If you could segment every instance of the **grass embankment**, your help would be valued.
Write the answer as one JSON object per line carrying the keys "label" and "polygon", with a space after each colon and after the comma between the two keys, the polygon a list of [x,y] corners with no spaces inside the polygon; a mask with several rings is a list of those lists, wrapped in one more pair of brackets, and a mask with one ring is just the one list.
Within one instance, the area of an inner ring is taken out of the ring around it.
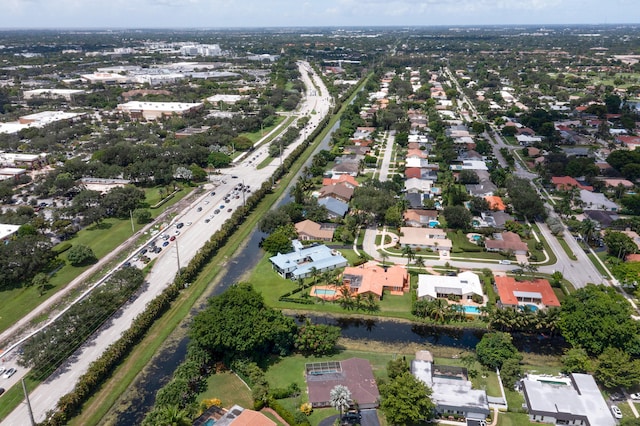
{"label": "grass embankment", "polygon": [[577,262],[577,258],[573,252],[568,245],[568,244],[564,238],[558,235],[557,239],[559,243],[569,258],[570,259]]}
{"label": "grass embankment", "polygon": [[[1,300],[10,300],[12,303],[5,303],[0,306],[0,332],[4,331],[29,312],[64,288],[71,282],[91,266],[75,267],[69,264],[65,265],[50,276],[50,287],[41,297],[37,289],[32,286],[17,288],[0,292]],[[129,237],[144,227],[134,221],[134,229],[132,233],[131,221],[127,219],[119,219],[111,218],[103,221],[98,225],[92,225],[80,231],[72,238],[64,242],[74,245],[85,245],[91,247],[96,257],[100,259],[112,252]],[[164,204],[161,209],[151,210],[154,218],[190,193],[191,188],[180,191],[168,202]],[[150,204],[159,200],[157,188],[146,189],[146,201]],[[101,276],[102,270],[95,275],[86,281],[94,280],[97,276]],[[124,253],[113,262],[122,260],[126,254]],[[38,318],[38,322],[46,319],[47,315]],[[62,254],[60,258],[66,260],[66,254]],[[72,297],[77,293],[69,295]]]}
{"label": "grass embankment", "polygon": [[191,309],[209,286],[228,260],[247,238],[256,227],[263,216],[284,193],[288,185],[299,170],[338,119],[339,114],[330,119],[327,125],[307,151],[296,161],[287,175],[281,181],[275,192],[266,196],[237,231],[229,240],[195,281],[180,296],[173,304],[170,310],[154,324],[145,337],[114,372],[112,378],[102,386],[101,390],[83,406],[82,414],[71,420],[70,425],[93,425],[101,423],[109,411],[129,387],[137,376],[183,320],[187,318]]}

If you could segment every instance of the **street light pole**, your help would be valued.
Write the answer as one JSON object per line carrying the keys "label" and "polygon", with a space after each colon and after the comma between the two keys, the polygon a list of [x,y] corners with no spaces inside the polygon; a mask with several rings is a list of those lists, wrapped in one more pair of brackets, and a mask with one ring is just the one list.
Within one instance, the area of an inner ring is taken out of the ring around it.
{"label": "street light pole", "polygon": [[245,199],[246,186],[243,178],[242,181],[243,188],[242,189],[243,203],[243,207],[245,207],[246,204]]}
{"label": "street light pole", "polygon": [[180,276],[181,272],[180,262],[179,255],[179,245],[176,238],[176,242],[175,246],[176,250],[176,255],[178,271],[178,276]]}

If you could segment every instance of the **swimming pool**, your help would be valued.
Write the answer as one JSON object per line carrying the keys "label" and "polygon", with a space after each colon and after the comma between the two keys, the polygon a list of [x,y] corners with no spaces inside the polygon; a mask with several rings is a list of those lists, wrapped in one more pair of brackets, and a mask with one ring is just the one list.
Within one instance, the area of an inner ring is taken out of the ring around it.
{"label": "swimming pool", "polygon": [[482,236],[478,235],[474,235],[472,236],[473,240],[477,241],[481,240]]}
{"label": "swimming pool", "polygon": [[464,311],[465,313],[474,314],[480,314],[480,311],[478,307],[474,306],[463,306]]}
{"label": "swimming pool", "polygon": [[436,227],[440,225],[439,221],[435,220],[430,220],[428,224],[429,227],[432,228]]}
{"label": "swimming pool", "polygon": [[205,422],[203,426],[212,426],[216,423],[215,419],[209,418],[211,419],[209,419]]}
{"label": "swimming pool", "polygon": [[325,289],[317,288],[316,290],[315,288],[314,294],[318,295],[329,296],[333,296],[336,294],[336,290],[332,289]]}

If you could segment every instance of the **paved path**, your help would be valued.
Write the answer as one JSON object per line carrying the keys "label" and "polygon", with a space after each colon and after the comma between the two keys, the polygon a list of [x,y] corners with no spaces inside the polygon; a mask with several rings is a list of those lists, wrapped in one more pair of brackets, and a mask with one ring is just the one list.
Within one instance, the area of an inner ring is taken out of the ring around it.
{"label": "paved path", "polygon": [[381,165],[379,175],[379,181],[383,182],[388,180],[390,164],[391,164],[393,150],[393,146],[395,142],[395,131],[385,132],[385,137],[386,141],[384,150],[384,154]]}

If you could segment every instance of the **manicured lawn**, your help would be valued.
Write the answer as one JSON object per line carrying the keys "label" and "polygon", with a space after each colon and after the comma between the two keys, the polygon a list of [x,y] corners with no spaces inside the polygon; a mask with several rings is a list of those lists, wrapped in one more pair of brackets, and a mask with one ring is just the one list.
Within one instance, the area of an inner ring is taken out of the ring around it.
{"label": "manicured lawn", "polygon": [[224,408],[229,408],[236,404],[246,408],[253,408],[253,400],[251,391],[238,376],[231,372],[221,372],[223,373],[212,374],[207,381],[207,389],[197,397],[197,401],[199,402],[205,399],[217,398],[220,399]]}
{"label": "manicured lawn", "polygon": [[[535,223],[531,223],[531,227],[537,234],[543,244],[544,248],[549,257],[548,261],[544,263],[536,264],[539,266],[547,265],[551,265],[557,263],[557,259],[547,242],[543,237],[538,227]],[[541,253],[538,259],[541,263],[544,257]]]}
{"label": "manicured lawn", "polygon": [[[273,270],[266,254],[258,264],[248,280],[258,292],[262,293],[267,305],[280,309],[309,310],[343,314],[354,313],[366,315],[365,311],[347,311],[334,302],[318,300],[316,304],[300,304],[289,302],[282,302],[278,300],[284,293],[292,291],[298,287],[297,283],[288,279],[284,279]],[[403,318],[415,320],[411,314],[411,293],[407,293],[401,296],[397,296],[386,294],[379,303],[380,310],[372,315],[379,316]],[[326,285],[318,276],[316,280],[318,285]],[[306,278],[305,283],[312,283],[314,278]],[[298,297],[304,293],[299,293],[291,297]],[[302,291],[308,295],[309,289]]]}
{"label": "manicured lawn", "polygon": [[529,419],[528,415],[524,413],[504,412],[499,412],[497,426],[530,426],[533,424]]}
{"label": "manicured lawn", "polygon": [[354,265],[360,261],[361,257],[357,255],[355,251],[351,249],[339,249],[339,252],[348,260],[349,264],[350,265]]}
{"label": "manicured lawn", "polygon": [[249,139],[254,143],[256,142],[271,131],[272,130],[284,119],[284,116],[281,116],[277,115],[273,126],[259,130],[255,132],[249,133],[243,133],[238,136],[243,136],[248,138]]}
{"label": "manicured lawn", "polygon": [[577,260],[577,258],[566,242],[563,237],[558,237],[557,239],[560,244],[567,255],[571,260]]}

